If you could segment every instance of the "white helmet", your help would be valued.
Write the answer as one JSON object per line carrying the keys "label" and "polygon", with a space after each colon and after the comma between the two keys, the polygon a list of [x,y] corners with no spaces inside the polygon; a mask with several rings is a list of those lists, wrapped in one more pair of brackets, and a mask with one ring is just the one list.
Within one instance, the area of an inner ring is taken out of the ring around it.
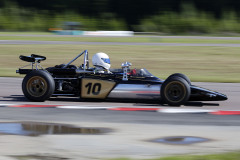
{"label": "white helmet", "polygon": [[100,53],[96,53],[93,57],[92,60],[92,64],[95,66],[99,67],[103,67],[105,69],[109,70],[111,65],[110,64],[110,60],[108,55],[102,52],[98,52]]}

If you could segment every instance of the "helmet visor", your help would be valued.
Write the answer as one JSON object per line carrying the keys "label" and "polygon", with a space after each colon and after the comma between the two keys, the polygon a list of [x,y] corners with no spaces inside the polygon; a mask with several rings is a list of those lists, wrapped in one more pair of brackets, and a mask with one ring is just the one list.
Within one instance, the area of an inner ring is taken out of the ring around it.
{"label": "helmet visor", "polygon": [[101,58],[104,62],[110,64],[110,59],[108,58]]}

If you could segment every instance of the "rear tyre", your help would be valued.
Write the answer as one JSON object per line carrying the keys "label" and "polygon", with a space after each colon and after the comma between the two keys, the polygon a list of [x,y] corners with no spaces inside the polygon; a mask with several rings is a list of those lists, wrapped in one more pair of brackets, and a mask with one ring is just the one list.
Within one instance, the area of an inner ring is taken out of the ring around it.
{"label": "rear tyre", "polygon": [[27,74],[23,80],[22,85],[22,90],[26,98],[27,98],[32,101],[37,101],[41,102],[46,100],[50,98],[53,93],[55,89],[55,83],[53,78],[48,72],[41,70],[35,70]]}
{"label": "rear tyre", "polygon": [[181,73],[175,73],[171,75],[166,79],[168,79],[172,77],[180,77],[184,79],[188,82],[189,85],[191,85],[191,80],[185,75]]}
{"label": "rear tyre", "polygon": [[160,91],[162,102],[171,106],[179,106],[185,104],[188,100],[190,96],[191,92],[189,83],[183,78],[181,77],[173,76],[168,78],[165,80],[161,87],[161,93]]}

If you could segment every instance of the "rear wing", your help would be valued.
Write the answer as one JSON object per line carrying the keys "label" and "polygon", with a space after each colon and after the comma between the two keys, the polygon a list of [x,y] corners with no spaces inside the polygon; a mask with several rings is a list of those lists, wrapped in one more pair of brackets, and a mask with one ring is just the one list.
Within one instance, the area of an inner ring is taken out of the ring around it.
{"label": "rear wing", "polygon": [[[31,56],[26,56],[20,55],[19,58],[24,61],[29,62],[31,63],[22,67],[17,70],[16,69],[16,73],[23,74],[27,74],[33,70],[38,70],[40,69],[44,70],[44,69],[40,64],[40,62],[46,60],[46,58],[47,57],[34,54],[29,55]],[[81,56],[84,54],[84,61],[82,65],[77,70],[76,68],[76,72],[81,73],[87,73],[90,71],[86,71],[89,69],[89,65],[88,52],[89,51],[85,50],[83,52],[79,54],[69,62],[68,63],[63,65],[61,69],[65,69],[76,60]],[[26,69],[29,65],[32,68],[30,69]]]}

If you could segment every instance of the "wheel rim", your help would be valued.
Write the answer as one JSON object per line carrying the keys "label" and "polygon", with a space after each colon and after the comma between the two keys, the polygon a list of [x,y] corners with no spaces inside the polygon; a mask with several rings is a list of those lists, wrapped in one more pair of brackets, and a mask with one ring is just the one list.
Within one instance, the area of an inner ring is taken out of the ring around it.
{"label": "wheel rim", "polygon": [[44,78],[37,76],[33,76],[35,77],[30,78],[27,83],[27,90],[30,95],[34,97],[39,97],[43,96],[46,92],[47,90],[47,86],[48,88],[46,80]]}
{"label": "wheel rim", "polygon": [[186,90],[185,86],[181,83],[176,81],[172,82],[171,82],[168,84],[167,85],[165,89],[165,96],[168,100],[168,101],[176,103],[181,102],[184,98],[186,94]]}

